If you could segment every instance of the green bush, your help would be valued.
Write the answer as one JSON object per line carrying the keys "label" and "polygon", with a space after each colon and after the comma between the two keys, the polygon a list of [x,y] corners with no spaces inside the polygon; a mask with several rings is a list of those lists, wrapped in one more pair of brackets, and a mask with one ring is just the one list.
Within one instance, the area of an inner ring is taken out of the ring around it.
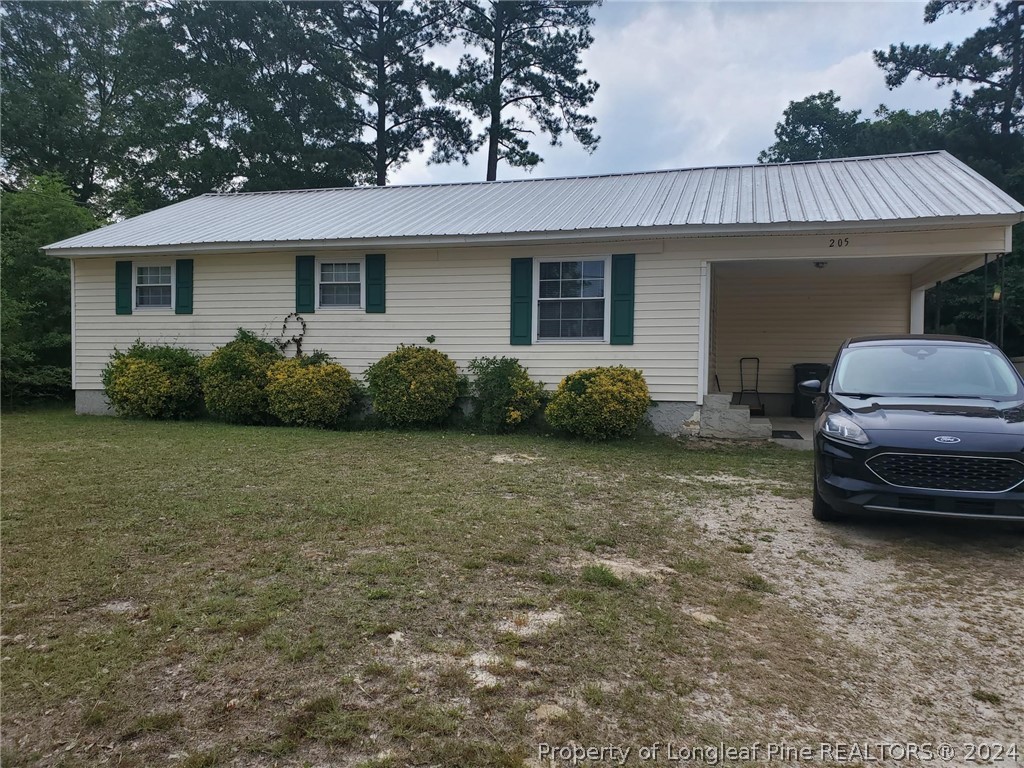
{"label": "green bush", "polygon": [[510,432],[530,420],[540,407],[543,391],[541,385],[531,380],[526,369],[515,358],[499,357],[475,358],[468,366],[473,375],[472,392],[475,399],[475,409],[474,416],[484,430],[492,432]]}
{"label": "green bush", "polygon": [[69,400],[72,395],[70,366],[34,365],[29,367],[9,366],[0,366],[0,392],[8,405],[27,403],[49,400]]}
{"label": "green bush", "polygon": [[266,391],[268,368],[283,358],[278,348],[250,332],[240,328],[234,340],[219,348],[200,362],[200,374],[203,393],[209,413],[215,418],[232,423],[245,424],[266,424],[270,419],[269,403]]}
{"label": "green bush", "polygon": [[347,369],[338,364],[330,362],[319,355],[282,360],[271,365],[268,371],[267,395],[270,413],[284,424],[294,426],[310,426],[322,428],[335,428],[344,421],[353,403],[355,392],[354,383]]}
{"label": "green bush", "polygon": [[642,423],[650,403],[648,388],[641,372],[621,366],[592,368],[571,373],[562,380],[545,411],[545,417],[552,427],[587,439],[596,440],[623,437],[633,434]]}
{"label": "green bush", "polygon": [[459,388],[459,377],[455,363],[445,354],[435,349],[403,345],[369,367],[365,372],[374,411],[385,424],[397,427],[435,425],[445,420],[456,400]]}
{"label": "green bush", "polygon": [[126,352],[115,351],[103,372],[102,378],[107,399],[116,413],[123,416],[159,419],[181,419],[197,416],[203,406],[199,375],[199,357],[189,350],[170,346],[149,345],[137,340]]}

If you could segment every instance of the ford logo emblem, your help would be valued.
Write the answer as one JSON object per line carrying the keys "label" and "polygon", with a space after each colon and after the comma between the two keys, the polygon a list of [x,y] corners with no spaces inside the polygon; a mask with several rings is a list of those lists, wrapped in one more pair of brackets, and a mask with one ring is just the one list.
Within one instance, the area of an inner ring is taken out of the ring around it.
{"label": "ford logo emblem", "polygon": [[946,444],[956,444],[961,442],[960,438],[953,436],[948,436],[944,435],[942,436],[938,436],[934,438],[934,441],[939,443]]}

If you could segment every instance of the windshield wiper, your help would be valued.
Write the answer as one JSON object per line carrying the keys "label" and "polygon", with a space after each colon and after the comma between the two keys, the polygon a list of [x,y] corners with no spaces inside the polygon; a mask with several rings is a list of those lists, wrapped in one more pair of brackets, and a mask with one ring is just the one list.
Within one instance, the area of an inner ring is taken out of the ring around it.
{"label": "windshield wiper", "polygon": [[836,392],[835,394],[837,395],[860,399],[869,399],[873,398],[882,397],[882,395],[867,393],[851,392],[847,392]]}
{"label": "windshield wiper", "polygon": [[913,395],[910,397],[921,398],[944,399],[991,399],[975,395],[964,395],[942,394],[928,394],[926,395]]}

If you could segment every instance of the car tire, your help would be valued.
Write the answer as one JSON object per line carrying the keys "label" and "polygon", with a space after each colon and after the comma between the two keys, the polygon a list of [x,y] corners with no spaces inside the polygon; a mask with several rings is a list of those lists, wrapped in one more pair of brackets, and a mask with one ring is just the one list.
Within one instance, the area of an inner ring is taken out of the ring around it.
{"label": "car tire", "polygon": [[815,520],[822,522],[835,522],[844,519],[844,515],[838,512],[827,503],[821,496],[818,491],[816,481],[813,488],[812,515]]}

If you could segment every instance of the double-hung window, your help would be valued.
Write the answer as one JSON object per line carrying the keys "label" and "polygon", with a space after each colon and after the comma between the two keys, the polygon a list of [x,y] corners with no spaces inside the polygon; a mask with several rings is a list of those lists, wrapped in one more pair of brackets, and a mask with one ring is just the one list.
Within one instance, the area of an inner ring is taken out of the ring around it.
{"label": "double-hung window", "polygon": [[138,264],[135,270],[135,308],[140,309],[170,309],[173,305],[173,269],[171,265],[150,265]]}
{"label": "double-hung window", "polygon": [[584,258],[586,259],[539,260],[536,308],[536,337],[538,341],[563,340],[604,341],[607,337],[607,289],[608,266],[605,258]]}
{"label": "double-hung window", "polygon": [[360,308],[363,304],[363,296],[362,265],[360,261],[327,261],[318,263],[318,303],[320,308]]}

